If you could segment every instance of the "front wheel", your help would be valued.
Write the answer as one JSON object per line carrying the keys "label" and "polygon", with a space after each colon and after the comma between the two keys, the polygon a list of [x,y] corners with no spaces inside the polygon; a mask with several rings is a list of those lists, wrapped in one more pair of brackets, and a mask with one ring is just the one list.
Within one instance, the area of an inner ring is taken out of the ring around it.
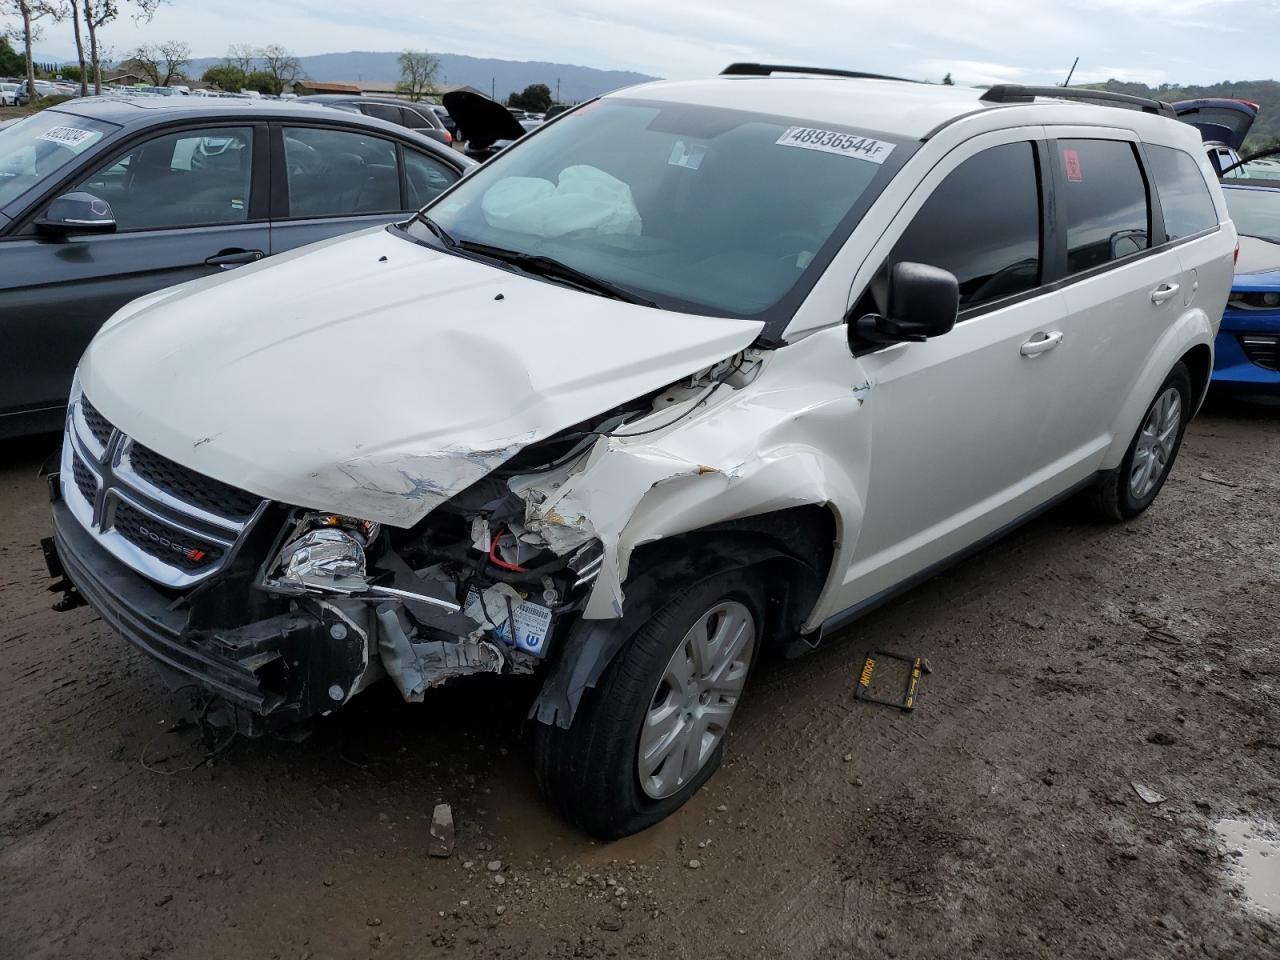
{"label": "front wheel", "polygon": [[1179,361],[1157,392],[1119,468],[1104,475],[1095,490],[1094,504],[1106,519],[1121,521],[1136,517],[1150,506],[1164,485],[1180,449],[1191,412],[1191,383],[1187,367]]}
{"label": "front wheel", "polygon": [[[739,704],[761,638],[762,608],[758,579],[747,570],[710,577],[673,598],[636,631],[603,675],[598,687],[586,693],[569,730],[539,725],[536,731],[535,758],[539,785],[557,810],[584,830],[600,839],[613,839],[635,833],[663,819],[686,802],[719,767],[729,724]],[[623,619],[618,629],[635,629]]]}

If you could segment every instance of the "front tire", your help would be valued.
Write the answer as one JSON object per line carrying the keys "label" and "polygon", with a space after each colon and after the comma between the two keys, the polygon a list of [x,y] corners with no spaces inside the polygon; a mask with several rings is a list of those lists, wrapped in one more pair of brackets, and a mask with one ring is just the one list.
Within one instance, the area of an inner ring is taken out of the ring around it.
{"label": "front tire", "polygon": [[[636,631],[604,673],[598,686],[585,694],[569,730],[539,724],[535,732],[535,765],[540,788],[561,814],[591,835],[608,841],[643,830],[679,809],[710,777],[721,763],[725,737],[762,638],[763,608],[758,578],[747,570],[710,577],[675,596]],[[623,618],[617,628],[632,630]]]}
{"label": "front tire", "polygon": [[1134,518],[1150,507],[1166,481],[1180,449],[1192,408],[1190,375],[1185,365],[1179,361],[1173,368],[1148,408],[1119,468],[1105,473],[1094,491],[1094,505],[1100,516],[1113,521],[1124,521]]}

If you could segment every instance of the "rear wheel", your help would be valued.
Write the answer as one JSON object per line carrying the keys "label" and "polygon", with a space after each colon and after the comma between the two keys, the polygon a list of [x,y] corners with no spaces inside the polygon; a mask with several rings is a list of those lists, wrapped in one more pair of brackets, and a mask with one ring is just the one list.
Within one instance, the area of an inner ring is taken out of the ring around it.
{"label": "rear wheel", "polygon": [[[758,579],[748,571],[713,576],[676,596],[637,630],[605,672],[597,688],[586,693],[569,730],[539,725],[536,732],[535,759],[540,787],[557,809],[581,828],[604,840],[637,832],[661,820],[684,804],[719,767],[729,725],[740,701],[761,638],[762,612]],[[618,629],[635,629],[622,620]]]}
{"label": "rear wheel", "polygon": [[1137,516],[1149,507],[1161,490],[1171,470],[1182,443],[1191,409],[1191,384],[1188,369],[1180,361],[1172,370],[1150,405],[1120,467],[1104,475],[1094,492],[1094,501],[1098,510],[1105,518],[1117,521],[1127,520]]}

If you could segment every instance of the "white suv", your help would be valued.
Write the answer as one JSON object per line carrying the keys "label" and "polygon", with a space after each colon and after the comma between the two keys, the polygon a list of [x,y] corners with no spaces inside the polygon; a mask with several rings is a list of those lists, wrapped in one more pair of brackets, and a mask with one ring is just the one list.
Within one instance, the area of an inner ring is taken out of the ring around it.
{"label": "white suv", "polygon": [[1069,102],[1016,86],[979,91],[801,69],[737,64],[718,79],[635,86],[560,115],[461,181],[410,222],[337,239],[140,299],[117,313],[86,351],[71,398],[49,554],[70,603],[82,597],[182,683],[203,691],[205,716],[252,734],[332,712],[384,675],[411,701],[465,674],[542,674],[534,707],[538,780],[556,806],[593,835],[613,838],[648,826],[677,808],[715,771],[753,663],[767,646],[806,647],[1063,497],[1086,490],[1114,521],[1141,514],[1158,494],[1210,377],[1213,341],[1231,282],[1236,235],[1197,134],[1154,101]]}

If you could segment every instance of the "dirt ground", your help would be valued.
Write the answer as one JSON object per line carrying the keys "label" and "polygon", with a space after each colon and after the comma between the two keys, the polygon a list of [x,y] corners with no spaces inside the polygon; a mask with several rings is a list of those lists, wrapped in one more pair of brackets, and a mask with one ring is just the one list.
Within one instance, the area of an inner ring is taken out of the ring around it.
{"label": "dirt ground", "polygon": [[[237,742],[215,764],[184,772],[200,755],[180,707],[145,659],[86,610],[52,613],[37,541],[49,528],[40,464],[56,442],[50,437],[0,447],[0,730],[0,956],[17,958],[214,957],[258,958],[447,957],[1090,958],[1280,958],[1280,919],[1246,900],[1239,880],[1242,851],[1218,839],[1212,825],[1227,817],[1274,832],[1280,803],[1280,414],[1217,407],[1194,423],[1173,476],[1153,510],[1127,527],[1096,525],[1068,504],[882,610],[808,658],[762,664],[736,721],[725,766],[683,811],[650,832],[609,846],[589,841],[549,814],[532,787],[524,714],[532,689],[475,681],[411,708],[389,691],[372,691],[302,742]],[[928,656],[933,668],[914,714],[852,700],[864,653],[877,648]],[[459,847],[449,861],[426,856],[432,806],[452,803]],[[1137,796],[1135,782],[1168,798],[1151,806]]]}

